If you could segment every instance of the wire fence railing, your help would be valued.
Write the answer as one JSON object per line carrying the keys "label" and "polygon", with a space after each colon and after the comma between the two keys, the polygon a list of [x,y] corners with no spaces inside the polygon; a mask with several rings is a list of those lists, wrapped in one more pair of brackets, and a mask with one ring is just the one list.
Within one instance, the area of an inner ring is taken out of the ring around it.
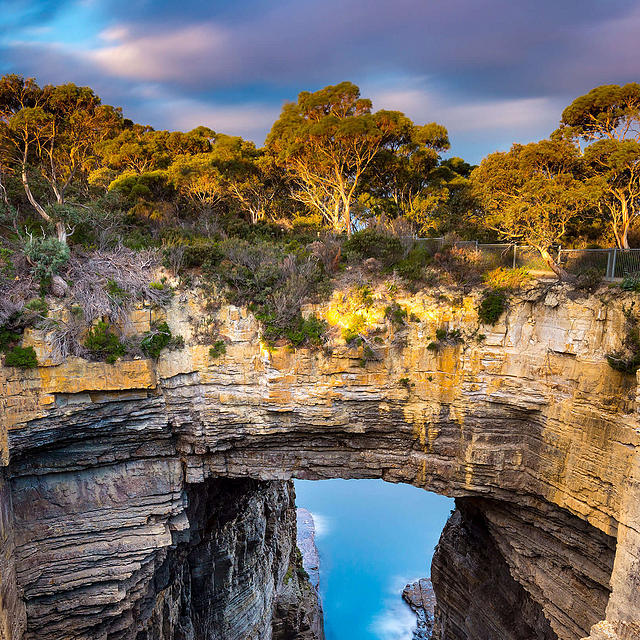
{"label": "wire fence railing", "polygon": [[[593,271],[600,273],[604,279],[611,280],[634,274],[640,274],[640,249],[620,249],[616,248],[594,249],[565,249],[559,246],[554,248],[553,254],[558,264],[570,274],[579,275]],[[451,247],[476,251],[482,253],[483,257],[491,268],[499,267],[524,268],[533,271],[551,271],[538,250],[530,246],[504,243],[486,244],[475,241],[451,241],[444,238],[418,238],[414,241],[433,255],[444,248]]]}

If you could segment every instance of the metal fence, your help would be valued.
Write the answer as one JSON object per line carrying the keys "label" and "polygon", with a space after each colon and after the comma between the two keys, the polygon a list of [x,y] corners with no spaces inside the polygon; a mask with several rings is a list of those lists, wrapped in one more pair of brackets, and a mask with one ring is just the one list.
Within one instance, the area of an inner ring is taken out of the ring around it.
{"label": "metal fence", "polygon": [[601,272],[607,280],[611,280],[640,272],[640,249],[583,249],[577,250],[563,249],[559,250],[558,263],[566,270],[571,273],[577,274],[592,270]]}
{"label": "metal fence", "polygon": [[[577,275],[590,271],[600,272],[605,279],[611,280],[640,272],[640,249],[564,249],[556,246],[553,251],[559,265],[568,272]],[[475,250],[482,253],[490,268],[500,267],[525,268],[534,271],[549,271],[549,267],[540,255],[539,251],[533,247],[513,244],[483,244],[476,241],[449,241],[444,238],[416,238],[415,242],[433,255],[446,246]]]}

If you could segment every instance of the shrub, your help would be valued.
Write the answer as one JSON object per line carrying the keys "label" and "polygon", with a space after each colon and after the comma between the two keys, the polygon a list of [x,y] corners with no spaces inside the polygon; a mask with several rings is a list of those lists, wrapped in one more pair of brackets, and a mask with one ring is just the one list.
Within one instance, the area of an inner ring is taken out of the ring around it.
{"label": "shrub", "polygon": [[407,310],[401,307],[401,306],[394,302],[392,305],[385,307],[385,318],[391,321],[394,327],[398,329],[405,325],[406,320],[408,316]]}
{"label": "shrub", "polygon": [[32,346],[24,347],[15,346],[5,357],[5,366],[10,366],[22,368],[33,368],[38,366],[37,356],[33,347]]}
{"label": "shrub", "polygon": [[111,331],[109,325],[103,321],[99,321],[96,326],[88,331],[84,346],[95,359],[104,360],[108,363],[113,364],[120,357],[126,354],[126,349],[115,334]]}
{"label": "shrub", "polygon": [[633,273],[635,274],[630,274],[624,277],[619,287],[624,291],[640,292],[640,273]]}
{"label": "shrub", "polygon": [[127,300],[130,296],[130,294],[118,285],[116,281],[112,279],[108,279],[107,284],[105,288],[106,293],[115,301],[123,301]]}
{"label": "shrub", "polygon": [[327,330],[328,326],[324,320],[319,319],[313,314],[306,320],[300,315],[296,316],[290,326],[284,329],[284,336],[295,346],[306,344],[313,346],[320,346],[322,343],[322,337]]}
{"label": "shrub", "polygon": [[366,318],[361,314],[357,314],[352,317],[350,322],[347,326],[342,328],[342,336],[346,343],[349,344],[359,339],[359,335],[364,329],[366,325]]}
{"label": "shrub", "polygon": [[620,351],[612,352],[606,355],[609,366],[615,370],[629,374],[635,374],[640,367],[640,339],[639,320],[632,313],[635,302],[628,308],[623,308],[623,312],[626,317],[626,326],[627,332],[623,341],[623,349]]}
{"label": "shrub", "polygon": [[172,334],[167,323],[164,322],[152,328],[151,331],[145,333],[141,341],[140,346],[141,349],[146,356],[156,359],[158,358],[162,350],[170,344],[172,340]]}
{"label": "shrub", "polygon": [[39,298],[35,298],[30,301],[25,305],[25,309],[34,313],[42,317],[47,317],[49,309],[46,300],[41,297]]}
{"label": "shrub", "polygon": [[426,267],[434,260],[425,247],[419,246],[414,246],[405,258],[395,265],[395,270],[397,274],[409,283],[410,288],[416,288],[416,285],[425,281],[427,277]]}
{"label": "shrub", "polygon": [[347,256],[352,256],[358,259],[374,258],[380,261],[386,269],[391,267],[403,258],[405,252],[405,248],[399,238],[382,233],[374,229],[366,229],[355,233],[344,243],[344,251]]}
{"label": "shrub", "polygon": [[494,289],[503,289],[508,290],[519,289],[531,280],[531,276],[529,272],[526,268],[518,268],[514,269],[501,267],[498,267],[484,274],[483,281],[488,285]]}
{"label": "shrub", "polygon": [[39,279],[49,278],[57,274],[60,270],[68,262],[70,255],[70,251],[68,246],[61,243],[55,238],[37,237],[31,239],[25,244],[24,253],[32,267],[32,271],[35,277]]}
{"label": "shrub", "polygon": [[505,310],[506,306],[506,295],[505,291],[498,289],[493,289],[486,293],[478,308],[478,317],[481,323],[491,325],[495,325]]}
{"label": "shrub", "polygon": [[226,353],[226,346],[223,340],[217,340],[214,344],[209,350],[209,356],[215,359]]}
{"label": "shrub", "polygon": [[366,308],[372,307],[374,301],[373,296],[373,292],[371,288],[368,284],[364,284],[355,287],[354,294],[354,298],[356,302],[362,305]]}
{"label": "shrub", "polygon": [[0,350],[5,352],[15,343],[19,342],[21,338],[21,335],[3,325],[0,325]]}

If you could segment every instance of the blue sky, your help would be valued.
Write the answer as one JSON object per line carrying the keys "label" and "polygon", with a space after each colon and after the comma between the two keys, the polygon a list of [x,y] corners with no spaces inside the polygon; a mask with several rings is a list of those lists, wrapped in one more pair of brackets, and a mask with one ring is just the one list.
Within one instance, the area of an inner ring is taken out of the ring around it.
{"label": "blue sky", "polygon": [[261,144],[285,101],[296,99],[297,93],[348,80],[359,85],[363,96],[373,99],[374,109],[400,109],[418,124],[436,121],[448,128],[452,145],[451,153],[474,163],[491,151],[507,149],[512,142],[526,142],[546,137],[556,128],[562,109],[576,97],[599,85],[640,81],[640,0],[292,0],[184,1],[120,0],[0,0],[0,72],[35,77],[40,84],[72,82],[93,87],[105,103],[121,106],[126,116],[153,127],[186,130],[202,124],[221,132],[240,135]]}

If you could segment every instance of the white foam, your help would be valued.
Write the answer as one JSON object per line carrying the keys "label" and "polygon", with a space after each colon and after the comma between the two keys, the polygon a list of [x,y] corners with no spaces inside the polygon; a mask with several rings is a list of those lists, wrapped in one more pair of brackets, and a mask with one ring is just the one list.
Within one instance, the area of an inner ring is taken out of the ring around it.
{"label": "white foam", "polygon": [[333,523],[331,518],[327,516],[313,512],[311,514],[314,522],[315,528],[315,534],[316,538],[320,538],[329,534],[333,528]]}

